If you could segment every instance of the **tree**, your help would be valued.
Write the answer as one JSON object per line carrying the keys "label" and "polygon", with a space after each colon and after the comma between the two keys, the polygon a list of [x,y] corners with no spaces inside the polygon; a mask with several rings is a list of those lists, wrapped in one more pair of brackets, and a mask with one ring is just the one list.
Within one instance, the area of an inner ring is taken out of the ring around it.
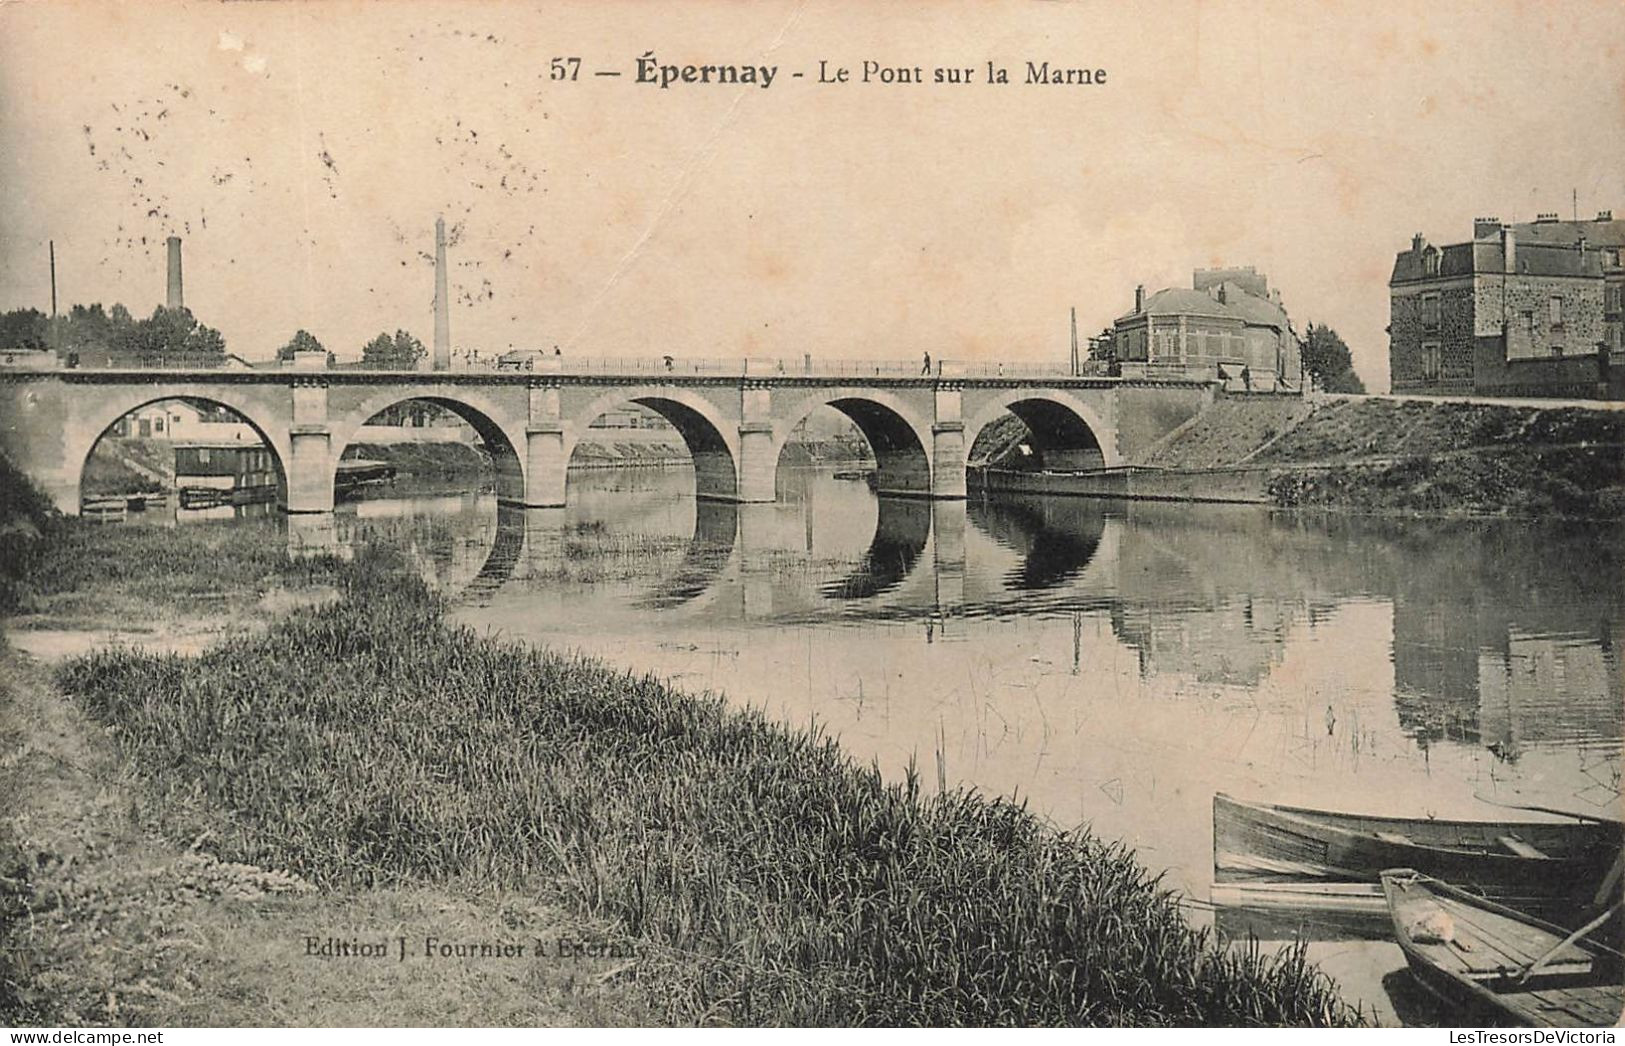
{"label": "tree", "polygon": [[296,352],[313,351],[326,353],[326,349],[314,336],[304,329],[299,329],[287,344],[278,349],[276,359],[285,362],[294,360]]}
{"label": "tree", "polygon": [[1301,353],[1304,372],[1312,377],[1317,388],[1329,392],[1365,394],[1366,390],[1361,379],[1353,370],[1350,350],[1338,334],[1326,325],[1311,323]]}
{"label": "tree", "polygon": [[46,347],[49,319],[39,310],[30,308],[16,310],[0,314],[0,351],[16,349],[42,349]]}
{"label": "tree", "polygon": [[1106,327],[1096,336],[1088,339],[1087,359],[1096,363],[1099,369],[1097,373],[1101,371],[1111,376],[1121,375],[1121,362],[1117,356],[1115,330],[1111,327]]}
{"label": "tree", "polygon": [[418,361],[427,355],[427,349],[416,337],[403,330],[397,330],[392,339],[387,333],[381,333],[363,348],[362,360],[365,365],[394,369],[414,369]]}

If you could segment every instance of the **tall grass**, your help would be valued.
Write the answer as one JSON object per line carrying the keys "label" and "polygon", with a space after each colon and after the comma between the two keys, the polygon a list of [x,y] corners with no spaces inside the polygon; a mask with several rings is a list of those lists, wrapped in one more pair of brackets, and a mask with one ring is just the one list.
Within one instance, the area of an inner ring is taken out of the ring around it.
{"label": "tall grass", "polygon": [[35,484],[4,455],[0,453],[0,614],[15,612],[25,600],[22,579],[28,575],[46,542],[41,539],[59,523],[60,518],[50,500]]}
{"label": "tall grass", "polygon": [[108,650],[65,664],[59,681],[105,723],[148,779],[151,810],[178,839],[214,828],[227,858],[293,870],[330,888],[418,880],[531,889],[619,923],[648,961],[667,965],[671,1020],[803,1024],[1344,1024],[1356,1019],[1298,950],[1278,956],[1225,949],[1184,921],[1173,898],[1120,846],[1049,828],[1016,804],[965,793],[923,794],[915,774],[896,784],[850,762],[831,740],[591,662],[492,640],[444,623],[439,598],[382,554],[364,554],[344,572],[342,599],[191,659]]}
{"label": "tall grass", "polygon": [[12,613],[69,613],[104,606],[110,610],[131,603],[186,608],[225,592],[252,592],[269,585],[302,585],[329,580],[339,566],[337,556],[289,557],[279,520],[217,522],[165,528],[139,525],[99,525],[75,518],[58,518],[50,522],[46,539],[31,542],[16,552],[19,575],[5,610]]}

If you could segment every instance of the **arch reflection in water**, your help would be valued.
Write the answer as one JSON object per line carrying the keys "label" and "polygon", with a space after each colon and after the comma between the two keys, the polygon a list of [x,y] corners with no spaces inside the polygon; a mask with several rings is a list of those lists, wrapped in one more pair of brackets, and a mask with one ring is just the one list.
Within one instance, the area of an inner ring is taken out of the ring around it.
{"label": "arch reflection in water", "polygon": [[[499,549],[498,533],[506,530],[500,546],[501,556],[517,560],[523,544],[522,513],[500,514],[497,499],[492,495],[454,494],[441,496],[370,498],[345,504],[329,517],[337,545],[353,550],[372,544],[391,545],[405,554],[427,583],[456,598],[487,570],[495,549]],[[512,565],[490,567],[498,572],[512,569]]]}
{"label": "arch reflection in water", "polygon": [[990,538],[1025,555],[1020,566],[1005,576],[1006,587],[1018,591],[1035,591],[1059,587],[1074,579],[1087,567],[1098,551],[1105,526],[1105,514],[1096,501],[1073,498],[1044,498],[1002,495],[998,498],[973,501],[967,508],[969,520]]}
{"label": "arch reflection in water", "polygon": [[694,532],[677,571],[637,602],[644,609],[669,610],[693,601],[716,585],[732,558],[739,527],[739,507],[736,503],[702,500],[696,502]]}
{"label": "arch reflection in water", "polygon": [[896,588],[914,567],[924,549],[931,530],[932,514],[930,502],[921,500],[879,497],[875,535],[860,562],[847,576],[825,584],[820,591],[828,598],[846,600],[869,599]]}
{"label": "arch reflection in water", "polygon": [[491,547],[481,568],[462,593],[462,599],[480,606],[488,605],[493,594],[513,576],[523,556],[527,529],[528,510],[499,504]]}

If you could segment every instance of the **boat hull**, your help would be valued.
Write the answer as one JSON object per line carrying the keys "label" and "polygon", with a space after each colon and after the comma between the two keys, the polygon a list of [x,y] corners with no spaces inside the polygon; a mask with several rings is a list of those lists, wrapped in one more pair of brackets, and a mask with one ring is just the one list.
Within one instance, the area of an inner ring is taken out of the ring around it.
{"label": "boat hull", "polygon": [[[1408,868],[1382,872],[1382,884],[1396,939],[1413,975],[1423,987],[1446,1002],[1455,1020],[1473,1019],[1486,1024],[1549,1027],[1605,1027],[1617,1023],[1625,1006],[1625,956],[1588,937],[1569,943],[1564,928],[1483,899]],[[1524,978],[1524,972],[1542,960],[1547,965]]]}
{"label": "boat hull", "polygon": [[1221,794],[1214,798],[1214,843],[1215,877],[1218,882],[1269,881],[1376,882],[1382,869],[1403,867],[1478,890],[1489,897],[1554,915],[1563,915],[1585,902],[1617,857],[1622,845],[1620,825],[1613,823],[1486,822],[1372,817],[1240,801]]}

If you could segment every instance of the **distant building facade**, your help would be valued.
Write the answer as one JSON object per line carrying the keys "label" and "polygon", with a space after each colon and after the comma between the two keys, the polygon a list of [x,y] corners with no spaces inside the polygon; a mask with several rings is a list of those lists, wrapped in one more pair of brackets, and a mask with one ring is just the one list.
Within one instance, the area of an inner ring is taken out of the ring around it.
{"label": "distant building facade", "polygon": [[1531,223],[1503,224],[1494,218],[1475,221],[1472,241],[1439,247],[1416,235],[1409,250],[1398,252],[1390,281],[1390,380],[1394,393],[1625,399],[1625,376],[1617,365],[1623,350],[1621,296],[1625,288],[1625,224],[1604,211],[1591,221],[1562,221],[1548,214]]}
{"label": "distant building facade", "polygon": [[248,443],[260,443],[260,437],[251,426],[237,419],[235,415],[223,408],[208,403],[172,399],[155,402],[133,410],[113,423],[107,434],[114,436],[148,438],[175,441],[238,441]]}
{"label": "distant building facade", "polygon": [[1167,288],[1147,296],[1143,287],[1136,288],[1134,310],[1118,318],[1110,330],[1111,358],[1124,376],[1203,378],[1224,381],[1229,388],[1259,391],[1300,391],[1302,387],[1301,348],[1277,291],[1271,291],[1265,275],[1247,267],[1195,270],[1191,289]]}

